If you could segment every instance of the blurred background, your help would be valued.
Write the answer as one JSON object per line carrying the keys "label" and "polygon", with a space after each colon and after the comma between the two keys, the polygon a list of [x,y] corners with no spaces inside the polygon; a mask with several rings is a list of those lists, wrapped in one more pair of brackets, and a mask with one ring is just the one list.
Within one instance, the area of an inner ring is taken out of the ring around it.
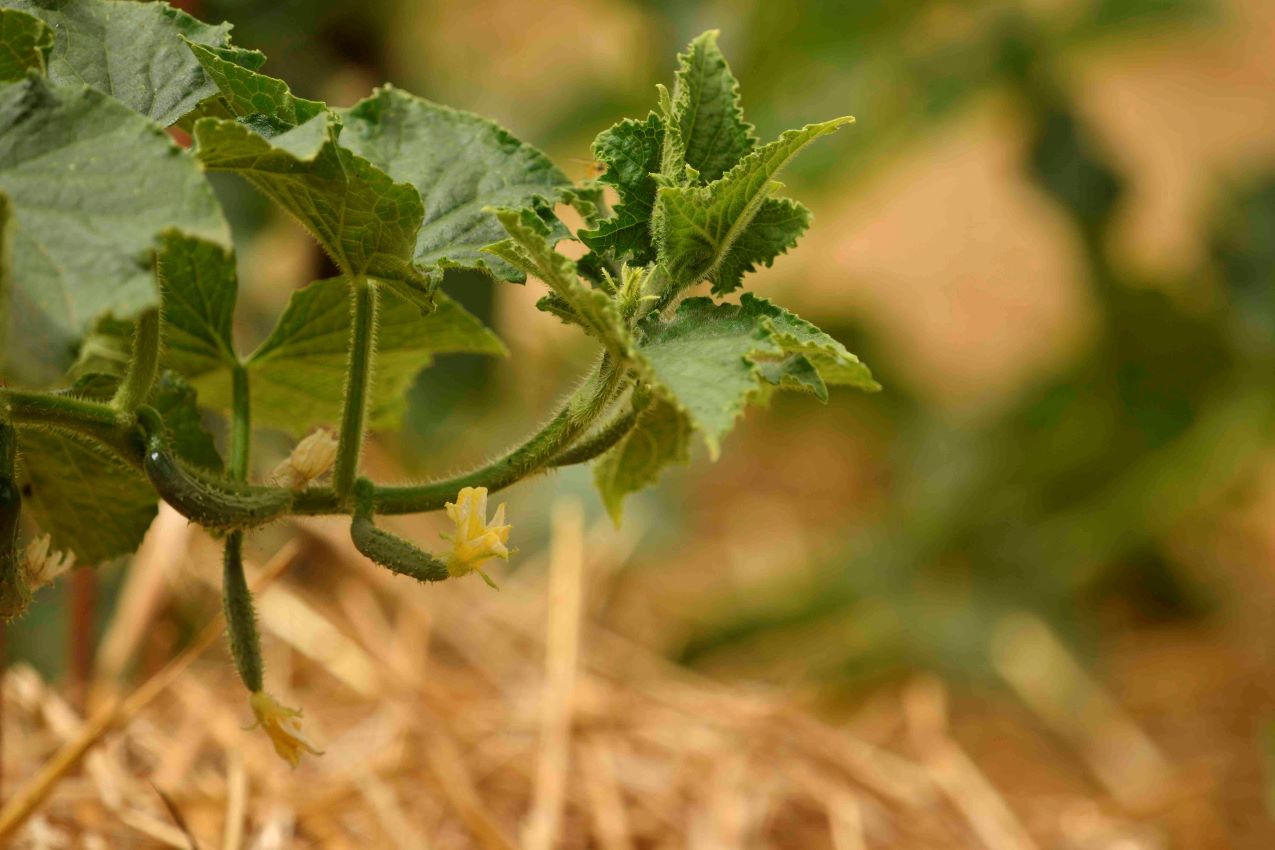
{"label": "blurred background", "polygon": [[[756,692],[887,749],[906,737],[956,810],[982,777],[995,799],[976,798],[971,823],[911,844],[860,814],[861,831],[823,836],[769,823],[733,846],[1275,847],[1275,260],[1275,5],[1267,0],[786,0],[626,0],[276,0],[192,0],[179,5],[205,19],[234,21],[236,43],[266,52],[268,73],[288,79],[297,94],[349,106],[381,81],[497,119],[580,179],[591,173],[590,141],[619,117],[644,115],[690,37],[716,27],[763,141],[790,127],[850,112],[859,122],[804,154],[786,175],[787,192],[813,208],[816,222],[798,250],[749,280],[752,289],[818,323],[866,360],[886,389],[875,396],[787,397],[743,420],[715,464],[700,454],[629,503],[624,529],[611,529],[583,467],[520,485],[505,495],[520,550],[503,577],[517,587],[545,570],[553,516],[581,505],[586,561],[605,560],[605,582],[589,591],[585,617],[652,658],[675,662],[716,685]],[[445,287],[496,328],[513,353],[509,360],[443,357],[415,383],[404,430],[378,441],[375,458],[385,478],[446,473],[487,457],[529,430],[586,368],[592,354],[582,337],[533,307],[540,286],[499,286],[462,272]],[[301,231],[238,183],[219,182],[240,250],[242,339],[263,339],[293,288],[324,275],[323,259]],[[39,609],[11,630],[9,654],[57,683],[101,647],[77,647],[67,618],[74,582],[41,597]],[[107,631],[129,570],[122,564],[97,574],[95,620]],[[183,642],[206,599],[158,614],[170,647]],[[978,807],[994,824],[1003,805],[1026,834],[978,828]],[[927,721],[944,713],[943,750],[925,749]],[[399,527],[428,540],[439,525],[430,518]],[[264,559],[290,532],[279,528],[257,543]],[[661,846],[630,824],[634,843],[569,846]],[[955,749],[974,775],[941,764]]]}

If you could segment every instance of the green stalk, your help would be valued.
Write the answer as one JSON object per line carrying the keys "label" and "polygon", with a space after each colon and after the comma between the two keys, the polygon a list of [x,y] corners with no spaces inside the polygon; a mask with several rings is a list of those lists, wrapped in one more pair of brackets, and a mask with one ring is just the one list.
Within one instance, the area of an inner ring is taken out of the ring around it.
{"label": "green stalk", "polygon": [[39,426],[75,433],[92,439],[115,453],[123,462],[141,470],[145,448],[132,414],[119,411],[107,404],[68,396],[6,389],[0,391],[0,404],[7,408],[13,425]]}
{"label": "green stalk", "polygon": [[550,465],[556,468],[584,463],[594,459],[612,447],[631,431],[635,425],[639,414],[638,410],[630,408],[599,430],[593,435],[568,448],[553,458]]}
{"label": "green stalk", "polygon": [[[232,657],[242,682],[254,694],[264,688],[263,662],[252,597],[245,575],[242,556],[244,533],[241,529],[227,533],[223,564],[223,602]],[[241,362],[232,369],[232,415],[229,470],[232,481],[246,483],[251,450],[251,419],[248,372]]]}
{"label": "green stalk", "polygon": [[368,396],[372,375],[377,308],[377,292],[374,284],[362,276],[352,282],[353,318],[343,413],[332,485],[339,500],[345,501],[350,494],[357,476],[364,435]]}
{"label": "green stalk", "polygon": [[133,411],[146,400],[152,388],[158,369],[160,342],[159,315],[158,310],[152,309],[141,314],[138,320],[134,338],[133,348],[127,372],[110,405],[120,411]]}
{"label": "green stalk", "polygon": [[490,464],[460,476],[420,485],[377,487],[374,496],[375,512],[381,514],[415,513],[441,509],[448,502],[454,500],[458,491],[465,487],[486,487],[490,492],[502,489],[531,474],[550,466],[553,459],[586,431],[611,402],[623,376],[622,370],[615,368],[609,359],[604,357],[590,377],[545,426],[522,445]]}

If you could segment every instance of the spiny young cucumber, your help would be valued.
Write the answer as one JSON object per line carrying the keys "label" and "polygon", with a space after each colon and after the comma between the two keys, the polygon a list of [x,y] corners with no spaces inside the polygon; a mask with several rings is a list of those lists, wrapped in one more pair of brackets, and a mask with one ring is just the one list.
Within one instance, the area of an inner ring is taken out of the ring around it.
{"label": "spiny young cucumber", "polygon": [[357,550],[374,562],[394,572],[424,582],[442,581],[450,577],[449,571],[444,563],[413,544],[375,526],[372,517],[372,483],[366,479],[359,479],[355,484],[354,490],[356,510],[351,523],[351,538]]}
{"label": "spiny young cucumber", "polygon": [[138,412],[138,420],[145,436],[146,448],[143,460],[144,471],[159,495],[183,516],[208,528],[227,530],[250,528],[265,524],[287,513],[292,501],[291,491],[278,488],[255,487],[217,480],[185,467],[173,454],[164,435],[162,423],[152,408],[141,408]]}
{"label": "spiny young cucumber", "polygon": [[0,622],[15,618],[25,611],[31,599],[31,592],[23,571],[17,540],[21,507],[21,493],[15,474],[16,448],[16,437],[12,424],[0,421]]}

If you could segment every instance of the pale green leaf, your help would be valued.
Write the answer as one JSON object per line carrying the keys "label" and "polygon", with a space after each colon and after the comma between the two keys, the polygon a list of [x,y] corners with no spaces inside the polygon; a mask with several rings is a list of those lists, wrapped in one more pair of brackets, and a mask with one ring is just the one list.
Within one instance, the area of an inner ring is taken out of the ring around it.
{"label": "pale green leaf", "polygon": [[[275,329],[248,360],[253,423],[301,436],[317,425],[332,424],[340,418],[347,368],[351,317],[350,286],[343,278],[335,278],[313,283],[293,294]],[[420,370],[431,364],[435,354],[461,352],[502,355],[507,352],[497,337],[455,302],[439,293],[438,308],[427,316],[389,291],[380,291],[377,354],[370,397],[371,422],[377,428],[395,427],[403,412],[403,396]],[[211,373],[196,381],[204,405],[226,408],[230,402],[228,372]]]}
{"label": "pale green leaf", "polygon": [[623,502],[626,496],[656,482],[665,467],[675,463],[686,463],[689,457],[689,442],[692,429],[683,410],[661,398],[654,398],[641,413],[633,429],[593,465],[594,481],[609,514],[618,526],[621,520]]}
{"label": "pale green leaf", "polygon": [[173,124],[218,90],[181,40],[228,48],[230,24],[208,25],[162,2],[141,3],[128,0],[0,0],[0,5],[40,17],[56,34],[48,62],[48,76],[54,83],[64,85],[86,85],[111,96],[136,111],[166,126]]}
{"label": "pale green leaf", "polygon": [[707,183],[718,179],[733,167],[757,145],[753,126],[745,121],[739,101],[738,84],[717,44],[718,31],[712,30],[701,35],[691,42],[686,53],[679,55],[679,67],[672,96],[673,119],[678,129],[684,162],[698,173],[700,181]]}
{"label": "pale green leaf", "polygon": [[593,145],[594,156],[607,167],[599,179],[615,188],[619,199],[611,217],[600,221],[594,229],[579,232],[580,239],[595,251],[611,250],[617,259],[644,266],[656,258],[651,238],[650,223],[657,187],[654,174],[660,170],[664,131],[663,120],[655,113],[650,113],[645,121],[626,119],[599,134]]}
{"label": "pale green leaf", "polygon": [[336,144],[340,126],[333,114],[325,113],[269,139],[242,123],[207,117],[196,122],[194,128],[198,156],[208,170],[238,173],[261,192],[291,213],[312,234],[346,276],[378,278],[423,310],[430,309],[433,284],[412,260],[423,213],[422,201],[414,186],[396,182],[365,159]]}
{"label": "pale green leaf", "polygon": [[0,8],[0,81],[11,81],[23,78],[28,70],[46,73],[47,59],[54,42],[53,31],[42,20],[28,13],[9,8]]}
{"label": "pale green leaf", "polygon": [[741,274],[757,262],[766,262],[787,246],[804,225],[778,223],[788,219],[796,207],[770,207],[761,233],[747,234],[749,227],[779,184],[772,178],[804,147],[816,138],[829,134],[854,119],[846,117],[785,132],[779,139],[753,151],[721,178],[705,186],[666,186],[658,190],[652,225],[659,257],[677,290],[707,278],[713,282],[715,292],[728,292],[739,286]]}
{"label": "pale green leaf", "polygon": [[424,203],[424,219],[416,240],[414,260],[422,268],[451,267],[480,268],[503,280],[522,280],[515,269],[480,250],[506,235],[490,208],[532,208],[543,211],[571,195],[571,182],[545,155],[486,118],[429,102],[388,85],[342,114],[344,123],[340,143],[390,175],[394,180],[414,185]]}
{"label": "pale green leaf", "polygon": [[79,564],[93,566],[136,550],[156,513],[158,500],[148,482],[133,468],[124,466],[95,447],[67,435],[23,428],[18,432],[24,508],[44,532],[50,534],[54,549],[74,551]]}
{"label": "pale green leaf", "polygon": [[725,293],[737,287],[743,276],[755,270],[758,265],[770,267],[778,256],[794,246],[810,224],[811,214],[804,205],[786,198],[769,197],[764,200],[757,212],[722,258],[715,280],[714,292]]}
{"label": "pale green leaf", "polygon": [[711,454],[717,456],[721,440],[750,403],[767,398],[774,388],[803,389],[825,399],[827,384],[845,384],[869,391],[879,388],[864,365],[839,343],[809,323],[763,299],[745,293],[740,304],[716,304],[709,298],[690,298],[681,303],[671,319],[650,318],[642,323],[643,336],[639,349],[654,391],[684,411],[691,425],[703,434]]}
{"label": "pale green leaf", "polygon": [[124,319],[159,304],[152,266],[158,234],[173,227],[222,244],[229,244],[229,233],[216,200],[198,165],[154,124],[98,90],[52,88],[43,77],[30,77],[0,89],[0,190],[10,197],[12,217],[12,326],[22,328],[22,342],[7,341],[9,379],[35,383],[57,379],[69,365],[79,339],[98,317],[109,312]]}
{"label": "pale green leaf", "polygon": [[606,292],[591,287],[579,277],[574,261],[554,250],[548,226],[531,210],[496,210],[497,217],[510,236],[507,240],[488,246],[485,250],[500,257],[512,266],[543,281],[557,298],[552,311],[561,318],[578,324],[603,345],[617,364],[629,363],[633,358],[633,337],[613,300]]}
{"label": "pale green leaf", "polygon": [[237,278],[233,252],[216,243],[194,238],[171,230],[163,235],[155,266],[163,304],[163,360],[166,365],[189,378],[217,369],[232,366],[237,360],[233,347],[233,320],[237,294]]}

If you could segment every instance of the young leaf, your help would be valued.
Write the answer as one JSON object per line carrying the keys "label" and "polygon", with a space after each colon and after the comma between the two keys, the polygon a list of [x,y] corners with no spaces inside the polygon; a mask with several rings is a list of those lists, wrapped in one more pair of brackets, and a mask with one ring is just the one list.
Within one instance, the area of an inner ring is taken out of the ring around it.
{"label": "young leaf", "polygon": [[[716,458],[722,439],[749,403],[764,396],[776,386],[804,388],[822,397],[827,395],[819,382],[850,385],[869,391],[878,388],[865,367],[839,343],[800,318],[760,298],[745,294],[739,305],[715,304],[708,298],[688,298],[667,322],[652,318],[642,323],[643,337],[639,351],[648,366],[654,390],[684,411],[691,425],[703,433],[711,454]],[[806,358],[807,364],[792,361],[793,356]]]}
{"label": "young leaf", "polygon": [[163,355],[165,364],[191,379],[210,371],[233,366],[237,361],[233,346],[232,326],[237,294],[237,278],[233,252],[216,243],[198,239],[176,231],[167,231],[161,238],[156,265],[163,306]]}
{"label": "young leaf", "polygon": [[261,192],[294,215],[319,242],[346,277],[372,277],[382,281],[403,298],[416,304],[423,312],[432,309],[433,284],[411,261],[423,214],[421,198],[413,186],[397,182],[363,158],[338,145],[339,124],[332,114],[324,113],[269,139],[235,121],[205,118],[194,123],[197,155],[208,170],[238,173]]}
{"label": "young leaf", "polygon": [[611,218],[600,221],[595,228],[578,234],[582,241],[596,252],[611,250],[619,261],[628,258],[636,265],[645,265],[655,260],[655,251],[651,240],[650,223],[657,187],[654,174],[660,170],[665,126],[661,117],[653,112],[643,121],[625,119],[600,134],[594,142],[593,151],[596,158],[607,167],[599,179],[615,188],[620,199]]}
{"label": "young leaf", "polygon": [[500,257],[512,266],[543,281],[559,300],[553,302],[553,312],[561,318],[578,324],[602,343],[617,364],[629,363],[633,358],[633,338],[614,301],[602,290],[592,288],[579,278],[573,261],[554,250],[548,226],[531,210],[496,210],[497,217],[510,236],[507,240],[488,246],[485,250]]}
{"label": "young leaf", "polygon": [[55,84],[71,86],[87,85],[114,98],[134,110],[165,126],[173,124],[218,90],[180,39],[207,45],[229,48],[230,24],[208,25],[162,2],[142,3],[125,0],[0,0],[0,6],[25,12],[41,19],[57,34],[48,58],[48,76]]}
{"label": "young leaf", "polygon": [[679,67],[672,97],[673,119],[679,132],[681,150],[685,163],[697,171],[701,182],[707,183],[719,179],[756,146],[757,142],[753,126],[745,121],[739,101],[738,83],[717,45],[718,32],[714,30],[704,33],[691,42],[686,53],[679,55]]}
{"label": "young leaf", "polygon": [[302,124],[325,111],[327,106],[321,102],[296,97],[285,82],[256,72],[259,63],[243,64],[243,51],[227,51],[187,42],[191,52],[221,94],[221,102],[231,115],[241,117],[256,115],[266,115],[289,128]]}
{"label": "young leaf", "polygon": [[571,189],[570,181],[540,151],[524,143],[493,122],[476,115],[435,104],[388,86],[342,113],[344,125],[340,143],[390,175],[391,179],[415,185],[424,203],[424,219],[416,241],[414,260],[422,268],[457,266],[482,269],[502,280],[522,280],[517,270],[480,250],[504,236],[504,232],[489,207],[549,209]]}
{"label": "young leaf", "polygon": [[664,467],[676,463],[686,463],[689,458],[689,440],[692,429],[684,412],[666,400],[656,397],[641,413],[633,429],[595,463],[593,471],[595,484],[612,519],[618,525],[621,521],[623,501],[626,496],[656,482]]}
{"label": "young leaf", "polygon": [[23,344],[8,343],[10,378],[29,382],[53,380],[65,371],[77,341],[98,316],[110,312],[124,319],[159,303],[150,260],[159,233],[172,227],[226,245],[230,235],[217,203],[196,162],[180,150],[156,125],[96,90],[54,88],[43,77],[33,76],[0,89],[0,188],[11,200],[12,232],[13,325],[23,328]]}
{"label": "young leaf", "polygon": [[[351,314],[349,284],[342,277],[315,282],[293,294],[274,331],[248,359],[253,421],[259,426],[276,428],[300,437],[316,425],[332,423],[340,416],[348,356]],[[437,310],[423,317],[418,309],[389,292],[382,291],[377,339],[377,365],[370,395],[370,422],[381,429],[395,426],[402,412],[402,397],[419,371],[429,365],[436,353],[467,352],[500,355],[507,353],[498,338],[463,308],[440,293]],[[229,406],[229,376],[223,369],[195,381],[204,404],[213,407]]]}
{"label": "young leaf", "polygon": [[53,31],[37,17],[14,9],[0,8],[0,81],[10,81],[22,79],[30,69],[45,74],[47,67],[47,59],[54,42]]}
{"label": "young leaf", "polygon": [[24,428],[19,430],[19,445],[23,476],[23,503],[43,532],[51,535],[53,548],[75,552],[79,564],[93,565],[136,551],[157,510],[157,498],[149,485],[137,470],[123,466],[94,447],[66,435]]}
{"label": "young leaf", "polygon": [[659,189],[653,216],[652,227],[660,260],[668,272],[674,288],[681,289],[703,279],[712,280],[714,293],[726,293],[737,287],[744,272],[758,262],[767,262],[790,245],[806,224],[804,216],[798,216],[796,205],[770,206],[753,233],[747,231],[779,184],[772,178],[801,149],[815,139],[831,133],[853,119],[847,117],[784,132],[779,139],[751,152],[724,176],[706,186],[670,186]]}

